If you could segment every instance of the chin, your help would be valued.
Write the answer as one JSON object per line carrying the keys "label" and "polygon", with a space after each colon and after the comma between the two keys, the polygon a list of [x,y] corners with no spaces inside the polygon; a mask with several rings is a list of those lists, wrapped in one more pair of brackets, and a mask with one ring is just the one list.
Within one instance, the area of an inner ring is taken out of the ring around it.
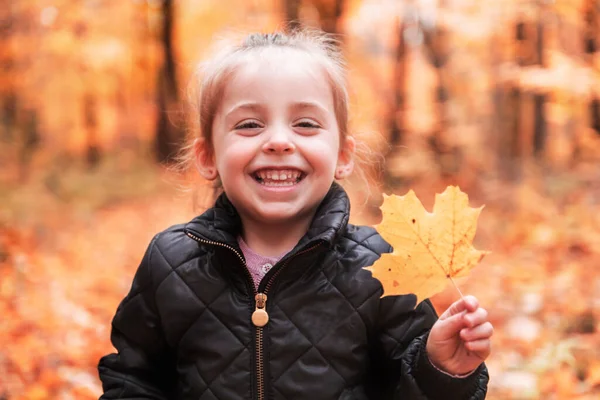
{"label": "chin", "polygon": [[255,214],[257,221],[263,221],[269,224],[277,224],[290,222],[304,218],[309,216],[308,210],[303,208],[289,207],[289,205],[281,207],[271,204],[272,207],[269,209],[264,209],[256,210]]}
{"label": "chin", "polygon": [[282,212],[271,212],[267,213],[259,213],[257,219],[264,222],[268,224],[278,224],[290,222],[298,217],[298,213]]}

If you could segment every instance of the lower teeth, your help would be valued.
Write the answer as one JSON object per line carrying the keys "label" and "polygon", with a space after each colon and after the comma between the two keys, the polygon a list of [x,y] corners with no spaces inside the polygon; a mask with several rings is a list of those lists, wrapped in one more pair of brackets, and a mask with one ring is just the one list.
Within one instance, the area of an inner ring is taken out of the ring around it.
{"label": "lower teeth", "polygon": [[288,181],[280,182],[282,181],[277,182],[273,181],[269,182],[262,181],[261,184],[268,186],[291,186],[298,182],[296,181]]}

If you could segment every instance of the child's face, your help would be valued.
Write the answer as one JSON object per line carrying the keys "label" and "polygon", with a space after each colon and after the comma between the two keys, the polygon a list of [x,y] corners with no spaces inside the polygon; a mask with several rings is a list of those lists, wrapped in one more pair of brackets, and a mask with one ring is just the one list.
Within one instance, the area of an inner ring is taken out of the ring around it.
{"label": "child's face", "polygon": [[214,155],[205,167],[214,167],[222,182],[223,189],[242,217],[264,224],[291,223],[310,220],[319,204],[328,191],[335,177],[341,178],[350,173],[352,169],[351,155],[354,143],[351,138],[340,145],[341,140],[335,113],[332,90],[325,73],[319,63],[308,55],[294,49],[267,49],[259,54],[255,54],[240,64],[227,82],[213,125],[213,143]]}

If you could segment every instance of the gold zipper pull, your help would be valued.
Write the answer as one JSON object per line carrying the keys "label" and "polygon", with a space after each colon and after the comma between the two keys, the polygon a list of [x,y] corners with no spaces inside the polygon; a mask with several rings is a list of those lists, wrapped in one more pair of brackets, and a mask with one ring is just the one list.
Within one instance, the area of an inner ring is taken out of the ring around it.
{"label": "gold zipper pull", "polygon": [[256,306],[255,310],[252,315],[252,321],[255,326],[260,327],[264,327],[268,323],[269,319],[268,313],[266,311],[266,303],[267,297],[265,293],[259,293],[255,296]]}

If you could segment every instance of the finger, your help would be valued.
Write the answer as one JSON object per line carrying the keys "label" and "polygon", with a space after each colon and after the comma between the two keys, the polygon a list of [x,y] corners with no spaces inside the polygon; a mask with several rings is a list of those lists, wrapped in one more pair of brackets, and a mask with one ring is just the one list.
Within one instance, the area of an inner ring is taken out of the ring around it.
{"label": "finger", "polygon": [[476,326],[480,325],[488,321],[488,313],[486,309],[480,307],[473,312],[465,314],[464,319],[467,326],[472,328]]}
{"label": "finger", "polygon": [[460,331],[460,336],[463,341],[468,342],[482,339],[486,339],[490,338],[493,334],[494,330],[493,326],[489,321],[484,323],[476,326],[472,328],[465,328]]}
{"label": "finger", "polygon": [[436,324],[438,325],[440,329],[439,331],[442,337],[446,339],[457,336],[463,328],[467,327],[464,317],[466,313],[466,310],[458,314],[454,315],[442,320],[442,319],[438,320]]}
{"label": "finger", "polygon": [[465,348],[479,357],[483,359],[487,358],[491,352],[491,341],[488,339],[481,339],[479,340],[465,342]]}
{"label": "finger", "polygon": [[440,317],[440,319],[445,319],[457,314],[459,314],[464,311],[471,312],[475,311],[479,307],[479,303],[477,299],[473,296],[467,295],[453,303]]}

